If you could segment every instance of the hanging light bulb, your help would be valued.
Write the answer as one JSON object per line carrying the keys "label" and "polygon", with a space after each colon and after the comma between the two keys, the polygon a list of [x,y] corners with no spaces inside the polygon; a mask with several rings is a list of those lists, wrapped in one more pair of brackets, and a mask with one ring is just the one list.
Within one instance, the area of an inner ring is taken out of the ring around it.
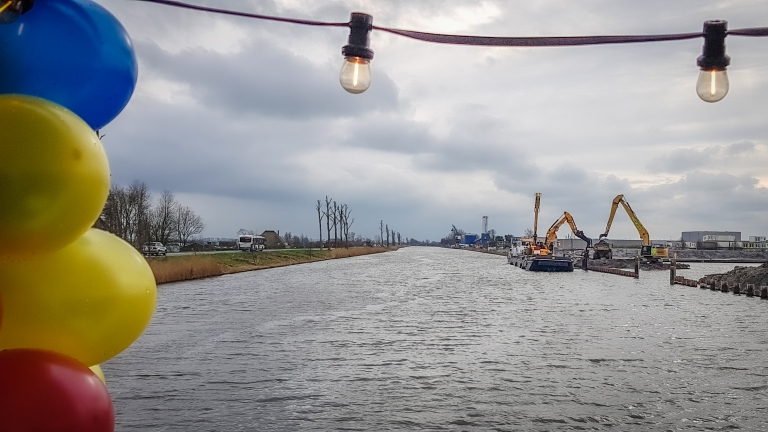
{"label": "hanging light bulb", "polygon": [[727,34],[727,21],[719,20],[704,22],[704,42],[703,53],[697,60],[697,64],[701,69],[696,86],[696,90],[699,97],[706,102],[716,102],[721,100],[727,95],[729,88],[729,84],[726,69],[730,62],[730,57],[725,54],[725,38]]}
{"label": "hanging light bulb", "polygon": [[340,82],[343,88],[347,91],[354,94],[362,93],[370,87],[371,81],[370,62],[368,59],[357,57],[345,57],[340,74]]}
{"label": "hanging light bulb", "polygon": [[369,34],[372,28],[372,16],[361,13],[352,13],[349,24],[350,28],[350,33],[347,46],[343,46],[342,53],[345,57],[339,76],[341,86],[348,92],[354,94],[358,94],[365,91],[370,87],[371,81],[370,62],[373,58],[373,52],[369,47]]}
{"label": "hanging light bulb", "polygon": [[706,102],[717,102],[724,98],[727,94],[729,87],[729,82],[726,70],[700,70],[699,77],[696,86],[696,90],[699,97]]}
{"label": "hanging light bulb", "polygon": [[0,0],[0,24],[10,24],[16,21],[19,17],[21,15],[25,13],[32,8],[35,0]]}

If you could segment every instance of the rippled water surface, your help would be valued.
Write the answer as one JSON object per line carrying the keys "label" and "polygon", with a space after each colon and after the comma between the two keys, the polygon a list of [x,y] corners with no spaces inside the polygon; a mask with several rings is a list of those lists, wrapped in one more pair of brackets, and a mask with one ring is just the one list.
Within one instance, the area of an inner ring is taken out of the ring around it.
{"label": "rippled water surface", "polygon": [[[457,250],[408,247],[397,252],[260,271],[161,286],[156,314],[142,337],[124,353],[103,366],[116,409],[118,431],[465,430],[699,430],[762,429],[768,414],[768,339],[765,322],[768,315],[768,301],[694,288],[668,285],[668,272],[642,272],[640,280],[591,272],[547,274],[529,272],[507,265],[504,257]],[[677,272],[691,278],[732,269],[733,265],[693,264],[692,269]]]}

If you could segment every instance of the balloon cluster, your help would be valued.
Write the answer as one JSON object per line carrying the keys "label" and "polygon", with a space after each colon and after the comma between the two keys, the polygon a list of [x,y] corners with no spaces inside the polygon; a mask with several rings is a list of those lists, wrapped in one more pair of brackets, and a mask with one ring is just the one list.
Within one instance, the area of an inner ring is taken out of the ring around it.
{"label": "balloon cluster", "polygon": [[114,430],[114,411],[99,364],[121,352],[137,339],[148,323],[155,307],[156,289],[153,273],[141,255],[129,244],[111,234],[92,228],[105,204],[109,190],[109,169],[106,155],[96,131],[120,114],[133,93],[137,76],[136,58],[128,35],[112,14],[91,0],[0,0],[0,431],[58,431],[98,432]]}

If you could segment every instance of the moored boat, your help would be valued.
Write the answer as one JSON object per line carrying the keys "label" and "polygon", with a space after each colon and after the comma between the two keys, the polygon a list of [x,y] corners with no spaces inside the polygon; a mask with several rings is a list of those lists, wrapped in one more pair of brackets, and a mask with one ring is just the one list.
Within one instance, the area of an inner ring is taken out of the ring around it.
{"label": "moored boat", "polygon": [[519,255],[517,256],[508,256],[508,263],[515,266],[529,271],[546,272],[572,272],[574,269],[572,259],[567,257],[556,257],[552,255],[544,256]]}

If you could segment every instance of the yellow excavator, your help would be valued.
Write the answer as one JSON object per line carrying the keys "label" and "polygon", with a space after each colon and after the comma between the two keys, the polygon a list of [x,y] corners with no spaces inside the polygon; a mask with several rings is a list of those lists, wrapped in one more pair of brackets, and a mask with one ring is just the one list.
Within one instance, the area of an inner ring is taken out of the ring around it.
{"label": "yellow excavator", "polygon": [[592,240],[588,237],[580,230],[578,230],[571,215],[566,211],[548,230],[546,239],[544,244],[547,251],[550,252],[554,250],[554,242],[557,238],[557,230],[567,221],[574,235],[585,241],[587,245],[587,249],[592,246]]}
{"label": "yellow excavator", "polygon": [[587,244],[587,248],[591,247],[592,240],[588,237],[580,230],[578,230],[572,216],[567,211],[551,226],[547,232],[546,237],[544,242],[540,242],[537,235],[538,215],[539,213],[541,193],[536,193],[534,212],[534,226],[532,238],[525,238],[521,239],[524,247],[523,255],[547,256],[551,254],[554,246],[553,244],[557,237],[557,232],[562,225],[567,221],[573,233],[578,237],[584,240]]}
{"label": "yellow excavator", "polygon": [[614,216],[619,204],[623,206],[639,233],[642,241],[641,256],[650,261],[658,261],[659,259],[668,257],[668,248],[659,246],[651,246],[649,233],[639,220],[627,201],[624,198],[624,194],[618,194],[613,201],[607,225],[604,233],[599,235],[599,241],[593,245],[593,259],[612,258],[612,250],[610,244],[604,239],[607,237],[613,221]]}

